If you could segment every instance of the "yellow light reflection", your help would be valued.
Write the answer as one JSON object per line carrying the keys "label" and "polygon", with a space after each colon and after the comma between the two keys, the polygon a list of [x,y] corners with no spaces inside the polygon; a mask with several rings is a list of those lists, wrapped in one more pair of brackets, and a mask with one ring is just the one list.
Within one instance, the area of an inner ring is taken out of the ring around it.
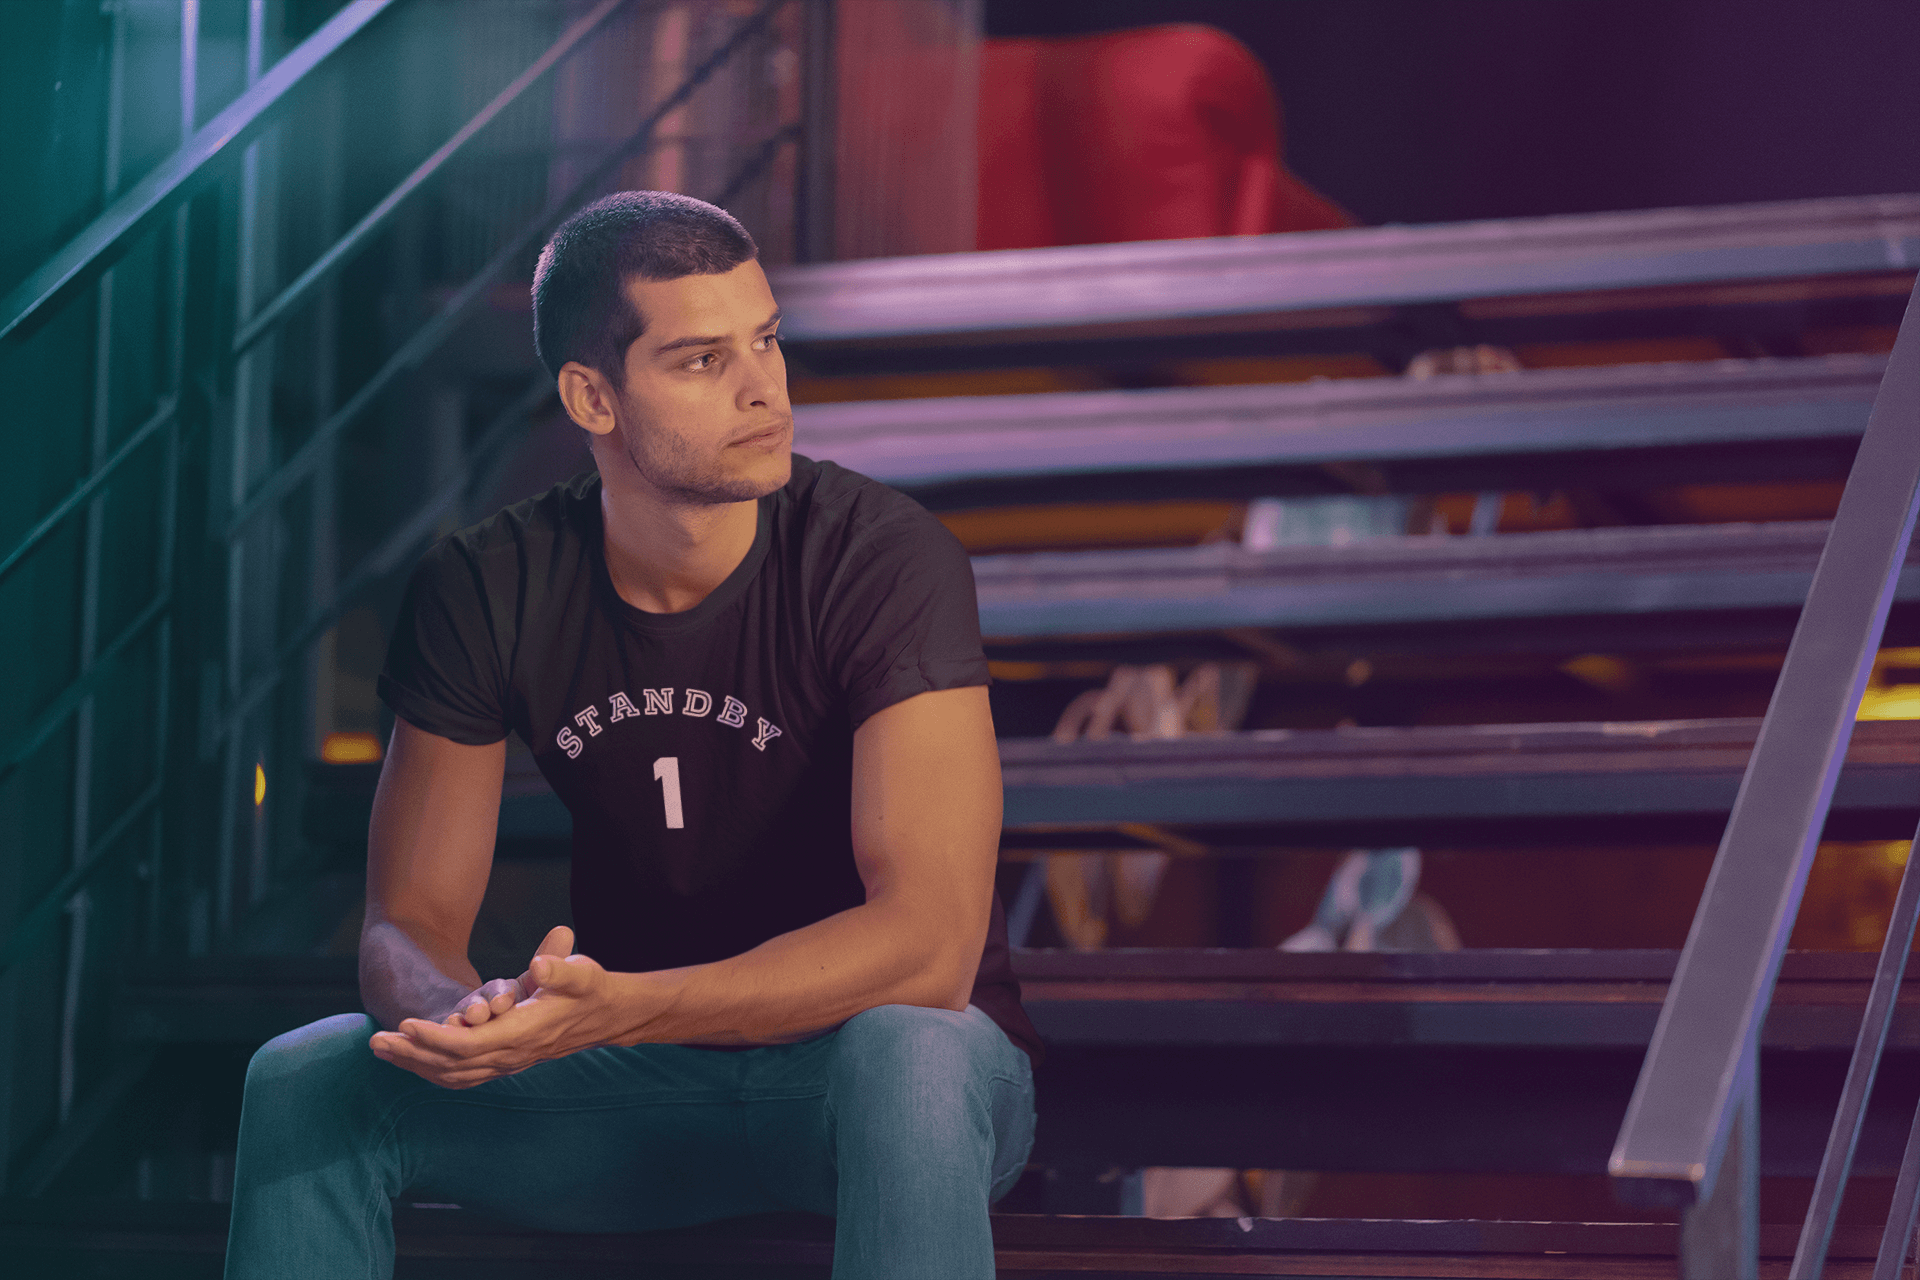
{"label": "yellow light reflection", "polygon": [[263,804],[266,791],[266,777],[263,766],[257,763],[255,768],[253,794],[254,802],[257,807]]}
{"label": "yellow light reflection", "polygon": [[1857,716],[1858,720],[1907,720],[1920,719],[1920,684],[1895,684],[1877,688],[1869,687],[1863,696]]}

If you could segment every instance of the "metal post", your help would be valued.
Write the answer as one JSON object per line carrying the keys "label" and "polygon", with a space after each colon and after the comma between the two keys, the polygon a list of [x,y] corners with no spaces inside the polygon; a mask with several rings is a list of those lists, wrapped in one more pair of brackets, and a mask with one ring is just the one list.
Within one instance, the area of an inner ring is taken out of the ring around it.
{"label": "metal post", "polygon": [[1914,1245],[1917,1225],[1920,1221],[1920,1109],[1917,1109],[1899,1172],[1872,1280],[1901,1280],[1902,1263]]}
{"label": "metal post", "polygon": [[[217,936],[227,935],[234,923],[239,875],[237,847],[239,811],[247,812],[247,901],[257,901],[264,891],[264,827],[252,805],[241,805],[242,795],[251,799],[253,768],[261,764],[259,740],[251,717],[228,734],[222,764],[222,803],[214,928]],[[236,531],[227,548],[226,619],[226,693],[229,704],[238,702],[246,686],[249,656],[257,647],[257,630],[266,623],[271,591],[247,591],[250,578],[257,587],[277,529],[271,521],[260,526]],[[272,348],[271,336],[238,357],[234,365],[228,479],[229,510],[238,509],[246,500],[252,484],[270,463],[267,412]],[[250,143],[242,155],[237,216],[236,329],[253,316],[272,257],[271,226],[263,193],[263,139]],[[258,81],[264,63],[265,0],[247,0],[246,80],[249,87]]]}
{"label": "metal post", "polygon": [[1732,1125],[1719,1170],[1706,1199],[1688,1208],[1683,1215],[1680,1258],[1682,1280],[1758,1280],[1758,1084],[1756,1067],[1750,1063],[1746,1066],[1742,1097],[1735,1103]]}
{"label": "metal post", "polygon": [[[330,442],[315,464],[311,494],[309,611],[319,611],[332,603],[338,586],[337,507],[337,451]],[[338,72],[327,75],[316,104],[320,117],[317,166],[319,236],[329,243],[339,236],[343,171],[341,151],[343,87]],[[334,410],[337,352],[336,337],[338,297],[336,278],[329,276],[319,288],[313,319],[311,407],[315,426],[326,422]],[[325,632],[309,653],[308,704],[310,709],[309,750],[318,756],[327,733],[334,728],[333,715],[337,698],[338,627]]]}
{"label": "metal post", "polygon": [[[65,1125],[71,1114],[77,1082],[76,1042],[91,903],[89,890],[81,887],[65,905],[69,921],[58,1052],[57,1121]],[[89,471],[98,471],[110,455],[115,273],[109,268],[96,283],[94,379],[90,417]],[[93,669],[98,653],[102,564],[108,491],[104,488],[88,501],[83,524],[78,673],[83,676]],[[123,134],[126,34],[125,14],[115,6],[111,18],[102,176],[103,200],[111,201],[120,187]],[[89,694],[74,713],[75,735],[70,864],[77,867],[87,860],[92,834],[95,699]]]}
{"label": "metal post", "polygon": [[802,161],[795,218],[795,254],[801,262],[827,262],[835,258],[835,195],[837,180],[837,45],[835,0],[806,0],[803,39]]}
{"label": "metal post", "polygon": [[1818,1280],[1823,1269],[1869,1101],[1891,1026],[1920,911],[1920,875],[1911,845],[1850,1063],[1789,1275],[1789,1280]]}

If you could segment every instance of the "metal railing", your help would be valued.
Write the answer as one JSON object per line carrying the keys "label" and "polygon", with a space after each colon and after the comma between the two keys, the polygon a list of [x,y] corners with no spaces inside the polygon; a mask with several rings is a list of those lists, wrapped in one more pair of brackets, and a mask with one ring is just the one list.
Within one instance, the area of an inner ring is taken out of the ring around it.
{"label": "metal railing", "polygon": [[[145,947],[157,948],[163,905],[186,907],[189,952],[220,947],[243,907],[263,897],[265,865],[241,866],[237,844],[254,756],[241,747],[273,697],[342,615],[457,517],[476,486],[554,392],[544,373],[509,395],[447,469],[343,575],[290,620],[256,571],[291,498],[330,469],[343,436],[399,378],[431,358],[567,213],[602,191],[714,74],[770,35],[786,0],[763,0],[726,30],[627,134],[600,148],[580,175],[515,224],[479,272],[462,284],[276,466],[248,465],[242,456],[251,441],[270,440],[262,423],[247,424],[246,385],[267,340],[310,304],[325,301],[337,278],[486,127],[623,13],[654,11],[639,0],[603,0],[572,21],[520,72],[261,307],[252,306],[250,237],[269,210],[254,208],[258,146],[314,96],[310,92],[399,0],[353,0],[270,67],[262,65],[264,4],[249,5],[249,86],[201,128],[192,127],[195,2],[182,6],[183,144],[0,301],[0,354],[21,352],[76,300],[110,292],[116,263],[157,234],[165,255],[166,378],[149,415],[110,449],[100,429],[87,472],[0,556],[1,582],[82,521],[88,565],[98,561],[102,501],[117,484],[157,473],[160,581],[150,600],[107,637],[85,630],[75,674],[0,749],[0,785],[6,785],[58,735],[88,723],[92,701],[137,646],[154,639],[152,780],[94,833],[80,820],[70,863],[52,885],[23,905],[0,946],[0,976],[42,949],[50,926],[69,916],[68,1004],[74,1006],[89,954],[84,934],[89,887],[128,852],[139,850],[149,923]],[[800,125],[781,120],[729,151],[740,159],[710,198],[732,199],[800,137]],[[46,1153],[76,1148],[68,1117],[107,1112],[98,1096],[75,1110],[71,1069],[63,1075],[59,1131],[40,1145],[30,1195],[58,1170]],[[220,232],[221,209],[196,206],[196,198],[216,187],[241,200],[237,247]],[[196,468],[205,476],[207,502],[182,506],[182,487]],[[178,715],[179,691],[199,683],[198,717]],[[97,573],[84,585],[83,617],[99,614]],[[76,757],[83,795],[91,758],[83,729]],[[178,893],[160,884],[163,864],[174,887],[185,877],[215,882]],[[127,1072],[106,1072],[107,1088],[128,1087]],[[63,1055],[73,1056],[71,1024],[62,1033]],[[211,875],[205,864],[207,843],[218,849]],[[158,466],[132,466],[158,448]],[[203,785],[216,755],[218,786]],[[253,621],[266,614],[264,647]],[[145,841],[129,838],[148,822]]]}
{"label": "metal railing", "polygon": [[[1689,1280],[1721,1280],[1758,1275],[1758,1040],[1912,535],[1920,499],[1920,291],[1917,287],[1908,309],[1610,1161],[1617,1192],[1635,1203],[1683,1208],[1681,1270]],[[1819,1276],[1920,910],[1920,880],[1910,858],[1791,1275],[1798,1280]],[[1917,1116],[1876,1269],[1876,1280],[1893,1280],[1913,1239],[1920,1190],[1920,1121]]]}

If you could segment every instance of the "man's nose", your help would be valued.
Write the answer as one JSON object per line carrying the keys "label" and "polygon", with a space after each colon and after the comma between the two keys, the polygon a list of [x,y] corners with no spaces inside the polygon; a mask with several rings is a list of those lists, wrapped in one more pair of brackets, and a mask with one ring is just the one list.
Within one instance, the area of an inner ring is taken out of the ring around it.
{"label": "man's nose", "polygon": [[782,407],[785,402],[785,389],[776,369],[758,360],[747,362],[740,390],[740,400],[742,407]]}

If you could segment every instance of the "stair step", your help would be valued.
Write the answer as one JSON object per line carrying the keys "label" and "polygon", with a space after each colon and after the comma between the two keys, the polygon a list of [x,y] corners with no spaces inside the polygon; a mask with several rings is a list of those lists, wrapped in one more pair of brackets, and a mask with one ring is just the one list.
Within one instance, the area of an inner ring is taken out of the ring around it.
{"label": "stair step", "polygon": [[[1273,950],[1145,949],[1088,953],[1018,950],[1014,955],[1027,1009],[1044,1037],[1054,1046],[1503,1047],[1642,1050],[1649,1041],[1678,953],[1670,951],[1566,951],[1496,950],[1414,955],[1304,954]],[[255,1043],[307,1022],[360,1007],[353,957],[213,957],[148,963],[126,979],[117,998],[116,1021],[127,1038],[147,1042]],[[1795,952],[1786,956],[1761,1043],[1767,1048],[1838,1051],[1851,1047],[1873,975],[1874,954]],[[1902,991],[1888,1045],[1893,1052],[1920,1050],[1920,982]],[[522,962],[514,957],[481,958],[500,973]]]}
{"label": "stair step", "polygon": [[[1206,734],[1171,740],[1054,743],[1041,738],[1001,741],[1007,827],[1102,823],[1192,824],[1214,829],[1200,839],[1231,845],[1234,824],[1256,824],[1252,843],[1336,844],[1365,832],[1417,844],[1456,839],[1477,828],[1523,821],[1536,839],[1543,819],[1583,818],[1582,839],[1606,839],[1610,828],[1656,826],[1663,840],[1717,839],[1740,785],[1761,721],[1740,719],[1547,725],[1369,727]],[[1879,721],[1857,724],[1833,802],[1830,838],[1909,837],[1920,803],[1920,721]]]}
{"label": "stair step", "polygon": [[1629,470],[1639,485],[1709,479],[1844,477],[1886,365],[1883,356],[1839,356],[1534,370],[1496,377],[1326,379],[1303,383],[923,399],[795,406],[795,448],[915,493],[935,508],[1033,500],[1058,502],[1104,496],[1253,496],[1323,488],[1326,462],[1361,462],[1384,467],[1391,488],[1396,466],[1418,465],[1404,474],[1410,492],[1540,486],[1572,467],[1585,485],[1598,484],[1597,465]]}
{"label": "stair step", "polygon": [[[1452,1280],[1638,1280],[1673,1276],[1679,1231],[1670,1224],[1326,1219],[1181,1219],[996,1215],[993,1221],[998,1275],[1025,1279],[1245,1275],[1304,1277],[1428,1277]],[[681,1277],[758,1276],[825,1277],[831,1261],[831,1220],[801,1215],[771,1215],[682,1230],[640,1234],[560,1234],[522,1230],[458,1209],[424,1209],[396,1205],[397,1277],[620,1276]],[[0,1200],[0,1246],[21,1263],[56,1263],[61,1276],[218,1276],[228,1215],[223,1205]],[[1878,1233],[1845,1225],[1837,1231],[1826,1275],[1838,1280],[1869,1276]],[[1798,1227],[1762,1226],[1763,1277],[1783,1276]]]}
{"label": "stair step", "polygon": [[[1019,961],[1025,1005],[1051,1045],[1464,1046],[1643,1050],[1650,1041],[1678,952],[1610,952],[1498,951],[1409,956],[1300,955],[1280,952],[1139,951],[1085,955],[1028,952]],[[1786,961],[1762,1035],[1763,1047],[1803,1050],[1844,1050],[1852,1047],[1873,975],[1874,954],[1796,953]],[[1920,1050],[1920,989],[1909,985],[1902,995],[1888,1044],[1892,1051]]]}
{"label": "stair step", "polygon": [[[1824,520],[1760,524],[1686,525],[1584,529],[1474,537],[1418,536],[1369,538],[1340,546],[1295,546],[1255,552],[1231,543],[1149,550],[1045,552],[974,557],[982,631],[992,641],[1270,627],[1299,631],[1404,627],[1417,624],[1504,624],[1508,650],[1522,642],[1515,624],[1558,618],[1611,616],[1667,626],[1678,616],[1760,611],[1798,613],[1828,533]],[[1920,601],[1920,559],[1910,559],[1895,597],[1902,602]]]}
{"label": "stair step", "polygon": [[1034,343],[1071,337],[1104,341],[1139,334],[1357,326],[1393,306],[1478,300],[1468,319],[1595,310],[1594,291],[1689,291],[1695,306],[1731,292],[1687,288],[1715,282],[1764,282],[1773,286],[1837,275],[1893,276],[1886,289],[1905,297],[1920,256],[1920,196],[1892,195],[1236,237],[954,254],[785,267],[769,273],[784,313],[783,335],[812,366],[863,348]]}
{"label": "stair step", "polygon": [[[1042,1167],[1214,1166],[1420,1173],[1603,1174],[1678,954],[1672,951],[1472,951],[1414,956],[1163,949],[1080,954],[1023,950],[1013,953],[1029,1012],[1050,1046],[1036,1080],[1041,1123],[1033,1161]],[[351,957],[215,957],[148,965],[124,982],[111,1007],[112,1024],[134,1040],[190,1046],[255,1045],[284,1030],[360,1007]],[[1762,1169],[1770,1176],[1811,1177],[1817,1166],[1876,959],[1865,953],[1788,953],[1762,1038]],[[1872,1177],[1894,1173],[1920,1088],[1920,984],[1907,984],[1860,1145],[1857,1172]],[[484,973],[512,972],[521,957],[478,957]]]}

